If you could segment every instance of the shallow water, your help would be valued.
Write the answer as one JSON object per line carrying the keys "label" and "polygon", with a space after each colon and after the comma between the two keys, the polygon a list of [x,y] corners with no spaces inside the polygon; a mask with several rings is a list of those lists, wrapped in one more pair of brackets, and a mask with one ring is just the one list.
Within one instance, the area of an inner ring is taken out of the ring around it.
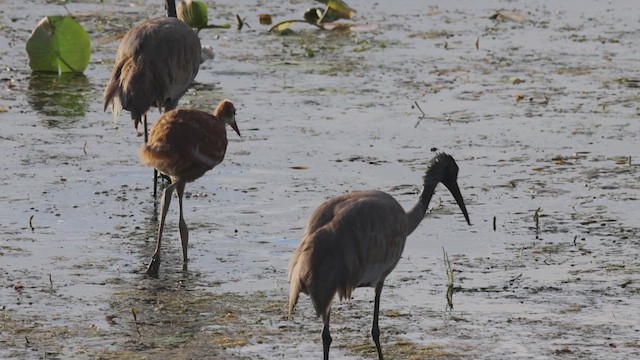
{"label": "shallow water", "polygon": [[[231,133],[227,157],[222,164],[186,188],[185,217],[191,231],[189,270],[182,271],[176,208],[170,208],[159,281],[141,275],[154,248],[157,223],[151,194],[151,170],[140,165],[136,154],[141,142],[124,114],[117,123],[102,110],[101,97],[120,37],[132,24],[163,13],[162,6],[145,2],[83,1],[66,5],[91,34],[93,59],[84,77],[31,75],[23,45],[40,17],[66,11],[52,2],[0,2],[1,108],[0,217],[0,358],[42,358],[317,358],[321,357],[320,321],[315,319],[309,297],[302,296],[294,321],[286,321],[287,263],[311,212],[327,197],[355,189],[379,189],[392,193],[406,209],[415,201],[421,177],[434,148],[453,154],[460,167],[459,183],[474,225],[468,228],[447,191],[439,187],[426,220],[409,238],[403,259],[384,285],[380,323],[384,353],[389,359],[576,359],[632,359],[640,357],[640,285],[638,202],[640,139],[637,50],[640,46],[637,2],[569,1],[539,4],[524,1],[450,2],[435,5],[409,1],[380,2],[350,1],[366,31],[346,33],[324,32],[298,25],[293,36],[270,35],[257,20],[258,13],[271,13],[275,20],[298,17],[311,3],[266,4],[250,1],[220,1],[209,6],[212,23],[233,22],[236,14],[247,18],[251,29],[200,32],[203,44],[214,47],[217,58],[202,65],[196,84],[181,101],[181,106],[208,109],[224,97],[236,102],[242,139]],[[349,303],[334,303],[332,358],[376,358],[369,332],[374,291],[360,288]],[[447,312],[442,247],[448,252],[455,274],[454,309]],[[497,10],[520,11],[527,19],[523,22],[490,20]],[[538,230],[533,219],[539,208]]]}

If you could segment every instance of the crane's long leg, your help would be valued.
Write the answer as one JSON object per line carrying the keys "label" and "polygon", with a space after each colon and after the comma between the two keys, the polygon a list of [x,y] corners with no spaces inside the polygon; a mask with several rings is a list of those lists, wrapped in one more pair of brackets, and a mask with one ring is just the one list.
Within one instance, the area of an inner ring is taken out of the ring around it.
{"label": "crane's long leg", "polygon": [[178,196],[179,206],[179,228],[182,247],[183,253],[183,260],[186,265],[188,259],[187,255],[188,241],[189,235],[187,226],[185,221],[183,217],[183,197],[185,186],[185,182],[179,181],[176,187],[176,191]]}
{"label": "crane's long leg", "polygon": [[146,113],[141,116],[142,118],[144,129],[144,137],[145,145],[148,141],[148,135],[147,118]]}
{"label": "crane's long leg", "polygon": [[382,291],[384,281],[380,281],[375,288],[375,297],[374,306],[373,323],[371,332],[378,354],[379,360],[383,360],[383,356],[382,352],[379,338],[380,334],[378,323],[379,312],[381,289]]}
{"label": "crane's long leg", "polygon": [[[153,172],[153,194],[154,202],[157,197],[158,181],[158,171],[154,167]],[[147,117],[146,113],[142,115],[143,124],[144,128],[144,139],[146,145],[148,142],[148,132]]]}
{"label": "crane's long leg", "polygon": [[158,180],[158,173],[157,169],[154,168],[153,171],[153,196],[155,202],[157,198]]}
{"label": "crane's long leg", "polygon": [[323,359],[325,360],[329,360],[329,350],[332,340],[329,329],[330,317],[330,307],[323,315],[324,326],[323,329],[322,333],[323,347]]}
{"label": "crane's long leg", "polygon": [[156,278],[158,277],[158,275],[160,264],[160,252],[162,235],[165,222],[166,216],[171,200],[172,194],[175,188],[177,183],[173,183],[165,188],[162,199],[162,203],[161,218],[158,231],[158,235],[156,247],[155,251],[152,257],[146,272],[147,275]]}

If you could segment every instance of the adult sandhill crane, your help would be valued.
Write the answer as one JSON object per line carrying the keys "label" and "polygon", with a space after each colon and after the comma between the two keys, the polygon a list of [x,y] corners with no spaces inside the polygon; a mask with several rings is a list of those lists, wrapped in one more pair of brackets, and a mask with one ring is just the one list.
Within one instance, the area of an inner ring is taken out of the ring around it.
{"label": "adult sandhill crane", "polygon": [[[157,106],[160,110],[169,111],[176,108],[179,100],[185,93],[198,72],[201,58],[201,47],[199,38],[189,25],[176,18],[175,0],[166,0],[168,17],[148,20],[129,30],[122,39],[117,52],[115,64],[109,82],[104,91],[104,111],[110,106],[116,118],[123,109],[130,111],[136,132],[141,121],[144,127],[144,142],[148,141],[147,113],[152,106]],[[154,168],[154,199],[157,194],[157,172]]]}
{"label": "adult sandhill crane", "polygon": [[324,324],[322,332],[324,359],[329,359],[329,348],[332,341],[329,329],[331,304],[336,292],[343,299],[350,299],[353,291],[358,287],[375,287],[375,295],[372,334],[379,360],[383,359],[379,338],[378,318],[381,293],[385,279],[395,267],[401,257],[407,236],[413,232],[423,219],[437,184],[441,183],[447,187],[455,199],[469,225],[469,217],[457,183],[458,166],[450,155],[439,153],[432,159],[424,177],[424,185],[418,201],[413,208],[406,213],[398,202],[389,194],[376,190],[352,192],[334,197],[321,204],[312,214],[303,237],[290,262],[289,269],[290,292],[289,313],[290,318],[301,291],[310,296],[318,316],[322,316]]}
{"label": "adult sandhill crane", "polygon": [[212,114],[197,110],[178,109],[164,113],[151,129],[149,141],[142,147],[140,152],[141,162],[154,168],[171,178],[171,184],[165,188],[162,198],[161,220],[159,226],[156,248],[146,272],[150,277],[157,277],[160,265],[160,252],[162,235],[167,211],[169,207],[173,191],[177,192],[179,204],[179,229],[183,254],[183,262],[187,263],[188,230],[184,220],[182,203],[184,190],[186,183],[194,181],[223,161],[228,143],[226,133],[226,123],[240,136],[235,119],[236,110],[232,102],[228,100],[222,100]]}

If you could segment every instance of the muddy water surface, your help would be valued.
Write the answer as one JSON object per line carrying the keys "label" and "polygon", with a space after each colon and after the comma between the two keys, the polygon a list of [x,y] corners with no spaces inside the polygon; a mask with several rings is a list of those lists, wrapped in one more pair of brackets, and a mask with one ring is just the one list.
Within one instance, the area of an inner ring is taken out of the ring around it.
{"label": "muddy water surface", "polygon": [[[354,20],[364,31],[326,32],[300,25],[288,36],[269,35],[256,17],[270,12],[276,20],[299,17],[313,2],[294,1],[275,4],[251,1],[209,3],[211,23],[234,22],[236,13],[247,18],[250,29],[200,32],[202,43],[215,49],[215,60],[203,63],[195,85],[181,101],[181,106],[206,110],[225,97],[236,102],[242,140],[232,132],[225,162],[186,188],[185,215],[191,234],[189,270],[182,271],[176,208],[169,210],[160,280],[147,279],[142,273],[154,248],[157,221],[151,194],[151,170],[141,166],[136,155],[141,142],[125,114],[116,122],[102,110],[101,97],[121,35],[133,24],[164,13],[161,5],[149,2],[81,1],[66,5],[90,33],[93,49],[92,61],[84,77],[30,74],[23,45],[40,17],[67,12],[59,4],[46,1],[0,2],[0,125],[0,307],[0,359],[102,358],[107,359],[163,358],[260,359],[321,357],[320,320],[316,320],[308,297],[302,296],[294,321],[285,320],[287,263],[312,210],[329,196],[356,189],[379,189],[390,192],[407,208],[416,200],[421,177],[434,148],[452,153],[460,167],[459,182],[474,225],[468,228],[449,194],[439,187],[424,223],[410,236],[403,259],[387,280],[383,294],[380,324],[384,354],[390,359],[635,359],[640,357],[640,254],[639,89],[640,5],[635,1],[574,1],[534,3],[526,1],[373,2],[353,0],[349,4],[359,11]],[[334,304],[332,357],[352,359],[377,358],[369,335],[374,291],[359,288],[350,302]],[[442,247],[448,252],[454,272],[453,310],[447,310]],[[493,19],[497,10],[516,12]]]}

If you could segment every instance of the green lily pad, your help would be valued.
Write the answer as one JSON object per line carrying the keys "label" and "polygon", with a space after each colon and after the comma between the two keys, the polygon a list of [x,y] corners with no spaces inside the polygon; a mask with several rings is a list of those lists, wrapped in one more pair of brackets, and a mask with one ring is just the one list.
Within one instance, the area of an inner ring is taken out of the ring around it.
{"label": "green lily pad", "polygon": [[207,5],[203,2],[195,0],[184,0],[180,2],[177,8],[177,15],[179,19],[187,23],[193,28],[195,28],[199,30],[207,27],[208,23],[208,12]]}
{"label": "green lily pad", "polygon": [[70,16],[49,16],[43,18],[38,24],[31,34],[26,44],[26,48],[29,59],[29,65],[33,71],[54,72],[60,73],[71,72],[82,73],[87,67],[89,63],[91,52],[91,47],[89,37],[84,28]]}

